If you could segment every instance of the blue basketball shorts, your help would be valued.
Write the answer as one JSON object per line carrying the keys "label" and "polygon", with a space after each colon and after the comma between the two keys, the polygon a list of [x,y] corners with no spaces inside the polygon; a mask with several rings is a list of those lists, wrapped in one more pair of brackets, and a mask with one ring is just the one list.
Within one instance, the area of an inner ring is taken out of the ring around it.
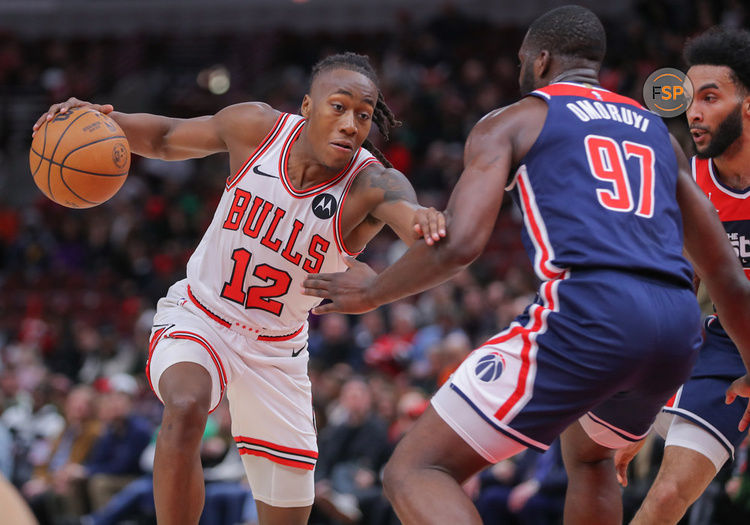
{"label": "blue basketball shorts", "polygon": [[738,398],[730,405],[725,404],[725,392],[734,380],[745,374],[745,368],[735,345],[717,321],[712,315],[706,320],[705,341],[694,369],[689,380],[680,388],[673,402],[664,407],[664,411],[680,416],[703,428],[715,437],[733,458],[735,449],[741,442],[747,433],[738,431],[738,425],[748,404],[748,398]]}
{"label": "blue basketball shorts", "polygon": [[693,291],[687,286],[650,277],[609,270],[567,270],[561,277],[542,283],[536,300],[506,329],[472,352],[432,400],[439,415],[491,463],[500,460],[499,451],[506,450],[507,436],[527,447],[543,451],[570,424],[579,420],[592,439],[605,446],[618,448],[645,436],[663,406],[690,375],[701,341],[700,313]]}

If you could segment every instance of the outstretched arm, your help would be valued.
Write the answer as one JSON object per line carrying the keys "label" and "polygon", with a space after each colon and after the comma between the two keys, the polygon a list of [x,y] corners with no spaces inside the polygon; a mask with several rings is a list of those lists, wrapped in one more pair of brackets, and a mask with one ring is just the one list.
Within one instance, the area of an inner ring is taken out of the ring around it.
{"label": "outstretched arm", "polygon": [[414,243],[400,259],[377,276],[364,264],[350,261],[350,269],[346,273],[310,275],[304,284],[306,294],[329,299],[333,302],[315,308],[314,313],[340,311],[350,313],[362,313],[373,309],[380,305],[420,292],[448,280],[476,259],[482,251],[493,229],[503,197],[504,188],[512,161],[512,119],[498,112],[480,121],[471,132],[465,148],[465,168],[450,198],[446,212],[448,234],[444,240],[431,247],[423,243]]}
{"label": "outstretched arm", "polygon": [[129,114],[113,111],[113,106],[109,104],[102,105],[94,104],[74,98],[52,105],[47,112],[39,118],[33,127],[34,134],[44,122],[52,119],[58,113],[64,113],[74,108],[81,107],[90,108],[109,115],[123,130],[134,153],[146,157],[167,160],[180,160],[203,157],[215,153],[229,151],[233,141],[247,145],[258,145],[272,125],[278,113],[269,106],[262,103],[246,103],[234,105],[223,109],[214,115],[185,119],[181,119],[143,113]]}

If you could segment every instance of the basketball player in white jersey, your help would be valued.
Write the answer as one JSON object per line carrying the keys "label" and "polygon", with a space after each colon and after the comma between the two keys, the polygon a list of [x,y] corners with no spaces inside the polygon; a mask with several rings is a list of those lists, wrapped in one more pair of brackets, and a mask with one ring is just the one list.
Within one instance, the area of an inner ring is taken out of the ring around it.
{"label": "basketball player in white jersey", "polygon": [[307,523],[313,499],[313,474],[317,450],[307,366],[307,315],[321,300],[302,295],[302,282],[308,273],[344,271],[349,257],[357,254],[386,223],[408,244],[421,236],[430,245],[445,235],[445,218],[435,210],[418,206],[413,188],[366,140],[373,121],[387,138],[389,126],[397,123],[377,87],[375,74],[366,57],[350,53],[325,58],[313,68],[310,90],[302,102],[301,116],[278,112],[262,102],[232,105],[212,116],[184,120],[152,115],[112,112],[112,106],[91,104],[74,99],[55,105],[33,126],[73,107],[88,106],[108,114],[122,127],[135,154],[173,161],[229,151],[231,172],[214,218],[187,266],[187,278],[173,285],[159,302],[150,341],[147,374],[153,389],[165,406],[154,466],[155,500],[159,525],[198,523],[205,496],[198,450],[207,415],[227,395],[232,416],[232,431],[244,462],[262,525]]}

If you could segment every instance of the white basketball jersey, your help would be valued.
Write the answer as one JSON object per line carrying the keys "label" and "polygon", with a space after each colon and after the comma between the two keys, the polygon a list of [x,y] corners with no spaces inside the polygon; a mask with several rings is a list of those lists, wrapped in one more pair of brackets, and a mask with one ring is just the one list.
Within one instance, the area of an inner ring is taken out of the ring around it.
{"label": "white basketball jersey", "polygon": [[341,233],[340,216],[347,193],[357,173],[366,166],[379,162],[367,150],[360,148],[346,168],[327,181],[302,191],[294,189],[287,174],[287,163],[292,146],[299,137],[306,120],[298,115],[282,114],[270,132],[236,174],[228,179],[223,194],[212,221],[187,266],[187,277],[190,299],[217,322],[237,328],[259,329],[277,332],[294,331],[304,324],[310,309],[319,304],[321,299],[303,295],[301,283],[309,273],[327,273],[345,270],[344,254],[357,255],[345,249]]}

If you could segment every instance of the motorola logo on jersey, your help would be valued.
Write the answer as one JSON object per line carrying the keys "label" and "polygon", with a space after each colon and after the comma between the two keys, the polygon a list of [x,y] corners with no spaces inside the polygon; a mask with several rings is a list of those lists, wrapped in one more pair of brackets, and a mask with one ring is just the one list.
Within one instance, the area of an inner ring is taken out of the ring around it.
{"label": "motorola logo on jersey", "polygon": [[502,373],[505,367],[505,362],[503,357],[497,352],[493,352],[479,359],[475,368],[475,374],[481,381],[490,382],[497,380]]}
{"label": "motorola logo on jersey", "polygon": [[330,219],[336,213],[337,207],[336,199],[331,194],[324,193],[317,196],[313,199],[312,206],[313,211],[316,216],[321,219]]}

